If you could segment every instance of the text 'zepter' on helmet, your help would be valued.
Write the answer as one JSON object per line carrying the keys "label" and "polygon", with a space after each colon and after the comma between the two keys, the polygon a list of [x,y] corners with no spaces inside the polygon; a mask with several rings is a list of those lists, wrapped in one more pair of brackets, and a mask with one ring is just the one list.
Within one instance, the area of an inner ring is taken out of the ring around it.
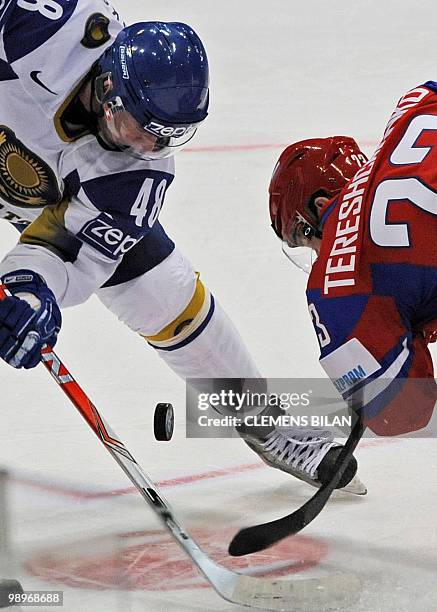
{"label": "text 'zepter' on helmet", "polygon": [[142,22],[124,28],[99,60],[97,67],[98,74],[95,80],[95,94],[104,114],[102,138],[119,149],[131,149],[145,159],[157,159],[171,155],[178,150],[192,138],[200,124],[208,115],[209,93],[209,72],[207,56],[201,40],[191,27],[182,23]]}

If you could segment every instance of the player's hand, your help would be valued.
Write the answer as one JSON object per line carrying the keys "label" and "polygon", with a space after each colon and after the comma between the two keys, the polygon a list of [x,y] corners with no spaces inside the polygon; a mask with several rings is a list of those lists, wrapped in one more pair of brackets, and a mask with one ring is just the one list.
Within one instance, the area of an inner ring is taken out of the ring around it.
{"label": "player's hand", "polygon": [[4,275],[1,281],[12,295],[7,297],[0,301],[0,357],[14,368],[33,368],[40,362],[40,351],[44,344],[55,345],[62,321],[61,314],[53,294],[41,277],[32,271],[26,270],[19,270]]}

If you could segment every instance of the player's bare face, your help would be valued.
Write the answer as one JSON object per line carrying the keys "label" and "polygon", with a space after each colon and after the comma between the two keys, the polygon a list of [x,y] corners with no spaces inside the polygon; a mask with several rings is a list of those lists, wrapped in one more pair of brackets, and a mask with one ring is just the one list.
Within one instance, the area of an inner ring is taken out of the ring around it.
{"label": "player's bare face", "polygon": [[305,220],[298,216],[296,216],[290,231],[289,237],[287,241],[288,246],[292,248],[301,247],[307,247],[316,249],[317,243],[321,241],[315,238],[311,228]]}
{"label": "player's bare face", "polygon": [[[305,222],[305,220],[297,215],[292,227],[289,246],[309,247],[314,250],[319,254],[321,245],[321,239],[316,237],[312,231],[308,231],[309,227]],[[324,206],[329,200],[328,198],[321,196],[315,199],[316,210],[320,212]]]}
{"label": "player's bare face", "polygon": [[314,229],[310,226],[306,220],[297,213],[289,232],[289,236],[287,240],[287,246],[291,248],[302,247],[306,247],[315,250],[319,255],[321,240],[314,235]]}
{"label": "player's bare face", "polygon": [[122,149],[129,148],[141,155],[146,155],[154,151],[157,142],[157,138],[143,129],[133,117],[126,111],[115,113],[110,119],[105,116],[99,120],[99,125],[102,136],[107,143]]}
{"label": "player's bare face", "polygon": [[302,232],[299,236],[296,241],[296,246],[304,247],[308,247],[316,251],[317,255],[320,252],[321,240],[313,235],[309,237]]}
{"label": "player's bare face", "polygon": [[[315,236],[315,227],[309,223],[297,210],[289,232],[288,230],[287,246],[291,248],[302,247],[306,247],[315,250],[318,255],[320,251],[321,239]],[[316,210],[319,212],[329,200],[328,198],[322,196],[315,199]]]}
{"label": "player's bare face", "polygon": [[[317,258],[320,252],[321,244],[321,239],[316,236],[316,228],[310,224],[297,210],[291,226],[287,233],[287,239],[282,240],[282,250],[287,257],[294,265],[308,274],[310,273],[314,262]],[[315,201],[316,209],[319,214],[325,204],[329,198],[319,197]]]}

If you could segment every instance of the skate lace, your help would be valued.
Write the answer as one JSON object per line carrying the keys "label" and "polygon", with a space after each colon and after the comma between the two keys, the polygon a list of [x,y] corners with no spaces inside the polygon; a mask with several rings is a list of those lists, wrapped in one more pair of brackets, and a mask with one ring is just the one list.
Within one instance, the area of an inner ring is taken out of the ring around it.
{"label": "skate lace", "polygon": [[302,471],[312,478],[316,478],[316,470],[322,460],[328,451],[337,444],[333,441],[333,436],[331,432],[326,430],[314,430],[303,432],[297,432],[294,430],[285,430],[279,428],[268,434],[266,441],[263,445],[264,449],[278,460],[283,461],[296,470]]}

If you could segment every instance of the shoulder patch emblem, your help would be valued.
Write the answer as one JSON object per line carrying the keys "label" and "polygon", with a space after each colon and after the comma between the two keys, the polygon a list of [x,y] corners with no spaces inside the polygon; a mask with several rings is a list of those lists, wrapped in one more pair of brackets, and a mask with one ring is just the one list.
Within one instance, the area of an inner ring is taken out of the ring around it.
{"label": "shoulder patch emblem", "polygon": [[110,40],[111,36],[109,32],[109,26],[110,22],[107,17],[100,13],[95,13],[88,18],[85,28],[85,34],[81,41],[82,45],[87,48],[92,49],[96,48],[104,44]]}
{"label": "shoulder patch emblem", "polygon": [[20,207],[42,207],[57,204],[62,198],[55,175],[47,163],[29,149],[18,139],[13,131],[5,126],[0,125],[0,197],[10,204]]}

